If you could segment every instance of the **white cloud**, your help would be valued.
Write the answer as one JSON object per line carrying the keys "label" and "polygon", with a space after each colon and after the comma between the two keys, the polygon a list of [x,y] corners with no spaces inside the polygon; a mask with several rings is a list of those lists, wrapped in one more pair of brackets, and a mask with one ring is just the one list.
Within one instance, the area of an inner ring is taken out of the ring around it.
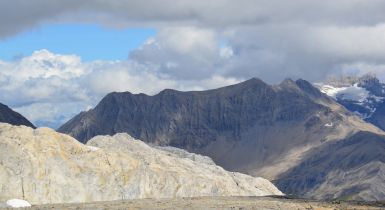
{"label": "white cloud", "polygon": [[383,35],[385,31],[385,24],[381,24],[369,26],[340,26],[310,25],[302,23],[292,23],[288,24],[278,24],[255,26],[237,27],[223,33],[223,37],[232,48],[234,54],[231,58],[231,62],[224,66],[226,75],[249,77],[256,76],[261,78],[270,82],[276,83],[287,77],[298,78],[300,77],[312,81],[318,81],[322,80],[331,74],[340,74],[343,70],[343,65],[359,62],[377,66],[385,64],[384,49],[380,46],[385,46],[385,39]]}
{"label": "white cloud", "polygon": [[233,56],[234,54],[233,49],[231,47],[227,46],[225,47],[220,48],[220,56],[223,58],[227,59]]}
{"label": "white cloud", "polygon": [[341,74],[343,75],[347,75],[358,76],[368,74],[368,73],[376,75],[381,81],[385,82],[385,64],[371,64],[359,62],[352,62],[354,63],[344,64],[341,66],[342,70]]}
{"label": "white cloud", "polygon": [[41,126],[56,128],[60,126],[65,122],[71,118],[76,115],[81,111],[89,110],[89,106],[87,106],[87,102],[80,101],[78,102],[67,102],[66,103],[64,99],[63,102],[38,102],[14,108],[16,112],[22,113],[24,117],[25,117],[36,125]]}
{"label": "white cloud", "polygon": [[385,62],[384,53],[385,55],[385,50],[383,46],[385,46],[385,24],[378,24],[380,25],[353,27],[341,27],[331,26],[310,28],[304,35],[307,41],[304,45],[310,50],[318,50],[325,55],[334,56],[355,60],[360,59],[366,59],[376,60],[380,59]]}
{"label": "white cloud", "polygon": [[220,71],[222,62],[221,57],[221,51],[218,34],[214,30],[191,27],[172,27],[170,28],[165,28],[160,30],[156,37],[150,39],[141,47],[130,54],[130,59],[147,66],[152,71],[157,72],[160,74],[165,74],[169,77],[184,79],[203,79],[211,75],[216,74]]}
{"label": "white cloud", "polygon": [[[158,92],[163,89],[171,87],[176,87],[177,81],[172,80],[159,76],[154,72],[150,72],[145,65],[139,64],[133,61],[121,61],[117,62],[100,62],[91,64],[94,71],[87,76],[85,82],[88,83],[88,86],[94,93],[100,96],[114,91],[118,92],[129,91],[133,93],[141,93],[154,94]],[[83,85],[87,86],[87,84]]]}
{"label": "white cloud", "polygon": [[175,51],[181,54],[185,54],[190,53],[193,51],[208,52],[210,53],[217,50],[217,40],[214,31],[205,29],[201,29],[192,27],[174,27],[172,28],[165,28],[161,30],[157,36],[157,39],[160,41],[163,48]]}

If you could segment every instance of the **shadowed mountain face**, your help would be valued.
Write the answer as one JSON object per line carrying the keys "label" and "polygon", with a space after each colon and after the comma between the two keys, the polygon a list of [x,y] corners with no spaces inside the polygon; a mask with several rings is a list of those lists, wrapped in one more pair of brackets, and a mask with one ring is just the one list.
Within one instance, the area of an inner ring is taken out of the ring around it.
{"label": "shadowed mountain face", "polygon": [[256,125],[265,126],[270,126],[274,123],[304,120],[313,110],[323,109],[327,112],[327,108],[312,102],[308,97],[304,97],[304,92],[299,89],[294,82],[288,80],[277,87],[272,87],[257,79],[252,79],[239,84],[219,89],[200,92],[181,92],[173,90],[165,90],[154,96],[149,96],[142,94],[134,95],[128,92],[108,94],[93,110],[81,113],[57,130],[69,133],[81,141],[85,142],[96,135],[114,134],[120,132],[127,132],[136,137],[152,143],[194,148],[201,148],[207,146],[210,142],[215,141],[223,134],[236,142],[242,138],[241,133]]}
{"label": "shadowed mountain face", "polygon": [[[125,132],[136,138],[157,145],[167,145],[182,148],[192,152],[209,156],[218,164],[228,170],[244,172],[253,175],[261,176],[277,182],[283,187],[282,191],[286,190],[313,198],[315,194],[306,193],[316,188],[292,184],[283,183],[279,180],[303,178],[294,176],[290,171],[301,165],[313,149],[335,142],[343,141],[361,131],[365,131],[374,135],[383,134],[378,128],[366,123],[304,80],[293,81],[288,79],[277,85],[271,86],[258,79],[252,79],[235,85],[212,90],[197,92],[181,92],[173,90],[165,90],[154,96],[149,96],[142,94],[134,95],[128,92],[108,94],[94,109],[80,114],[62,126],[58,131],[69,134],[84,142],[97,135],[112,135],[116,133]],[[322,198],[329,198],[321,189],[315,192]],[[327,184],[327,180],[319,180],[315,185]],[[338,192],[339,185],[329,186]],[[312,166],[304,165],[304,170],[311,170]],[[352,197],[360,199],[373,198],[372,197]]]}
{"label": "shadowed mountain face", "polygon": [[10,125],[23,125],[34,128],[36,127],[24,117],[20,114],[14,111],[7,106],[3,104],[0,103],[0,122],[12,124]]}
{"label": "shadowed mountain face", "polygon": [[[359,132],[343,141],[330,142],[317,148],[310,150],[304,157],[300,164],[281,175],[276,183],[280,188],[285,189],[286,193],[307,197],[311,197],[320,199],[353,198],[358,199],[383,200],[385,196],[385,191],[377,189],[385,189],[385,136],[378,135],[368,132]],[[321,191],[323,195],[317,193]],[[339,186],[339,188],[332,187]]]}

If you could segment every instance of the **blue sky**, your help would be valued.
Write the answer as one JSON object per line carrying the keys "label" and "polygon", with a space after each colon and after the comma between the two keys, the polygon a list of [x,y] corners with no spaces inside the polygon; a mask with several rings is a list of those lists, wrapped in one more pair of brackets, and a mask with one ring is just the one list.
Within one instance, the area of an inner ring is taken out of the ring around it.
{"label": "blue sky", "polygon": [[45,25],[40,27],[17,35],[12,37],[0,40],[0,60],[11,60],[30,55],[34,51],[42,49],[46,49],[52,52],[60,54],[75,54],[80,56],[84,61],[101,60],[122,60],[127,59],[129,52],[138,47],[147,39],[155,35],[157,30],[146,28],[139,28],[119,29],[103,27],[98,25],[86,24],[56,24],[54,25]]}

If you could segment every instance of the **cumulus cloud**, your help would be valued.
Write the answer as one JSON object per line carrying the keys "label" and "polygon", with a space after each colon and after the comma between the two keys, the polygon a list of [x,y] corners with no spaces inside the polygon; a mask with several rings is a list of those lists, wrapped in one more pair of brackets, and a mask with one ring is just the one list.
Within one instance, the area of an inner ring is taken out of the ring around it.
{"label": "cumulus cloud", "polygon": [[[159,34],[130,55],[130,59],[151,67],[159,73],[180,79],[192,78],[201,79],[214,74],[235,78],[244,78],[259,77],[271,83],[277,83],[288,77],[295,78],[303,78],[315,82],[336,74],[346,74],[346,66],[354,65],[361,68],[360,73],[366,73],[375,71],[381,79],[384,72],[383,66],[385,63],[384,50],[381,46],[385,46],[384,31],[384,24],[371,26],[349,27],[323,26],[312,26],[297,24],[292,24],[269,26],[247,26],[219,31],[211,29],[205,29],[194,27],[176,27],[160,30]],[[358,61],[361,65],[355,65]],[[372,68],[364,68],[369,65]]]}
{"label": "cumulus cloud", "polygon": [[274,83],[278,82],[286,77],[303,78],[313,81],[319,81],[324,79],[331,74],[341,74],[345,65],[359,62],[374,66],[385,64],[384,50],[381,46],[385,45],[384,32],[384,24],[369,26],[350,27],[324,26],[310,26],[302,23],[296,24],[253,26],[239,27],[225,34],[225,38],[234,50],[234,55],[231,62],[225,67],[228,74],[232,76],[241,75],[245,77],[257,76]]}
{"label": "cumulus cloud", "polygon": [[171,28],[165,28],[159,31],[158,35],[144,44],[144,45],[130,54],[130,59],[145,65],[150,66],[159,73],[167,75],[174,78],[185,79],[203,79],[214,74],[219,74],[222,68],[223,60],[226,60],[223,55],[223,47],[221,47],[219,41],[220,39],[213,30],[190,27],[173,27]]}

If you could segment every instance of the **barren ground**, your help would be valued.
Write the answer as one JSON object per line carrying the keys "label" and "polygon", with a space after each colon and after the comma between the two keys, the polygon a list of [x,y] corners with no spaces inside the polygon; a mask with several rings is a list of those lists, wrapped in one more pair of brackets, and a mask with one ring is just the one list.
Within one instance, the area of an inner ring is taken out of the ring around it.
{"label": "barren ground", "polygon": [[276,209],[289,210],[293,209],[298,210],[308,210],[312,209],[317,210],[352,209],[360,210],[373,209],[385,209],[385,203],[371,203],[337,202],[321,202],[290,199],[266,197],[202,197],[198,198],[161,199],[144,199],[119,201],[99,202],[91,203],[69,204],[58,204],[34,206],[29,209],[34,210],[60,209],[62,210],[91,210],[114,209],[200,209],[264,209]]}

